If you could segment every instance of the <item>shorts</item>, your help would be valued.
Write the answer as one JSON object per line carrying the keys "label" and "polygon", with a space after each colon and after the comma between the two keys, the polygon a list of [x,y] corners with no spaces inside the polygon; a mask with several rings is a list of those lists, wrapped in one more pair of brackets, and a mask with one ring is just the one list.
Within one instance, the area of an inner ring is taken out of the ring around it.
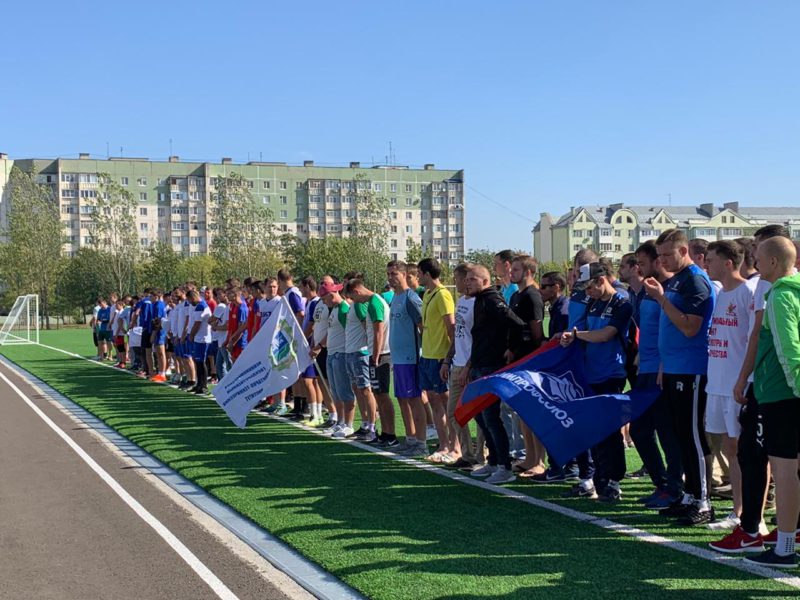
{"label": "shorts", "polygon": [[216,358],[219,347],[218,341],[212,341],[208,346],[207,356],[215,360]]}
{"label": "shorts", "polygon": [[125,338],[123,335],[119,335],[114,337],[114,343],[116,347],[120,348],[124,348],[125,344]]}
{"label": "shorts", "polygon": [[205,361],[208,355],[209,348],[210,344],[202,342],[195,342],[197,341],[191,343],[192,351],[192,357],[195,361],[200,362]]}
{"label": "shorts", "polygon": [[141,336],[141,347],[148,348],[152,346],[152,330],[148,329],[147,330],[143,329]]}
{"label": "shorts", "polygon": [[112,332],[109,330],[100,330],[98,333],[98,340],[101,341],[111,341],[112,339]]}
{"label": "shorts", "polygon": [[318,376],[314,365],[312,362],[300,375],[301,378],[310,379],[314,379]]}
{"label": "shorts", "polygon": [[166,331],[162,329],[154,331],[152,346],[162,346],[166,344]]}
{"label": "shorts", "polygon": [[326,380],[328,379],[327,364],[327,359],[328,353],[327,348],[323,347],[319,353],[316,358],[316,369],[321,376]]}
{"label": "shorts", "polygon": [[421,390],[419,382],[419,372],[417,364],[394,364],[393,367],[395,398],[401,398],[408,399],[421,397]]}
{"label": "shorts", "polygon": [[705,419],[705,429],[707,433],[716,434],[724,434],[731,438],[738,438],[741,432],[741,426],[739,422],[739,418],[741,407],[732,396],[727,396],[712,394],[708,394],[707,397]]}
{"label": "shorts", "polygon": [[779,401],[759,404],[759,410],[762,417],[765,448],[768,456],[789,459],[797,459],[800,449],[800,398],[791,398]]}
{"label": "shorts", "polygon": [[387,394],[390,392],[391,372],[391,364],[389,360],[389,355],[382,355],[378,365],[376,366],[370,365],[370,378],[371,388],[374,393],[383,394]]}
{"label": "shorts", "polygon": [[431,359],[422,357],[419,362],[420,384],[423,390],[440,394],[447,391],[447,383],[442,380],[440,373],[442,361],[439,359]]}
{"label": "shorts", "polygon": [[170,337],[168,337],[166,343],[165,347],[165,351],[168,353],[175,353],[175,349],[173,339]]}
{"label": "shorts", "polygon": [[358,353],[347,353],[347,372],[353,385],[359,389],[365,389],[370,388],[370,372],[369,357]]}
{"label": "shorts", "polygon": [[341,351],[336,353],[329,353],[327,357],[327,371],[330,390],[334,400],[342,402],[350,403],[355,401],[355,395],[352,388],[347,366],[347,355]]}
{"label": "shorts", "polygon": [[187,358],[193,358],[193,350],[194,342],[187,340],[181,344],[182,353],[180,357]]}

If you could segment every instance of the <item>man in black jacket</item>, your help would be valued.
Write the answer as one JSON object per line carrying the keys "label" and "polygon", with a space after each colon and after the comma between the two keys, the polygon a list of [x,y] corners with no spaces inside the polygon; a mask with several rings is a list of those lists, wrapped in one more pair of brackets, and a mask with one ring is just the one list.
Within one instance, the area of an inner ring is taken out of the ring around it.
{"label": "man in black jacket", "polygon": [[[469,270],[466,279],[468,293],[475,297],[474,320],[472,331],[472,350],[470,364],[470,378],[474,380],[494,373],[507,364],[505,354],[509,350],[516,355],[522,344],[522,330],[525,325],[506,303],[501,295],[492,285],[490,274],[486,268],[480,265],[474,265]],[[486,482],[496,484],[512,482],[515,478],[511,470],[511,459],[509,453],[509,439],[500,417],[501,403],[497,402],[477,415],[476,422],[484,433],[489,453],[487,464],[471,473],[475,477],[487,477]]]}

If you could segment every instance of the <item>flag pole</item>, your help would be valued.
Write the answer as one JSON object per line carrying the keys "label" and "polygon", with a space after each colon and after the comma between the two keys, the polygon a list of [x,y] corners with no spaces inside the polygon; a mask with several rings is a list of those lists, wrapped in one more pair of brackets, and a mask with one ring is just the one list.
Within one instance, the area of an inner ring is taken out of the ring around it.
{"label": "flag pole", "polygon": [[[322,372],[316,359],[316,357],[311,357],[316,370],[317,376],[320,380],[325,390],[331,399],[333,398],[330,389],[326,380],[323,376]],[[285,295],[282,295],[281,298],[284,303],[297,324],[299,329],[303,334],[305,336],[302,326],[295,314]],[[298,382],[301,377],[298,377]]]}

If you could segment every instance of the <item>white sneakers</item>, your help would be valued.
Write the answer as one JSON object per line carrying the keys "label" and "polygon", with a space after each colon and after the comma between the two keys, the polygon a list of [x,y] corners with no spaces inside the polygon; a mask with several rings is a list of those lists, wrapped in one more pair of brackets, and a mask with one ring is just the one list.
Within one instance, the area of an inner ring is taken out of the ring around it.
{"label": "white sneakers", "polygon": [[482,466],[471,471],[470,476],[477,478],[481,478],[490,476],[494,473],[497,467],[490,465],[487,463]]}
{"label": "white sneakers", "polygon": [[354,434],[354,430],[352,427],[346,426],[337,425],[334,430],[332,434],[332,438],[337,439],[343,439],[350,435]]}
{"label": "white sneakers", "polygon": [[515,481],[516,477],[511,471],[504,466],[498,466],[494,472],[485,480],[488,483],[498,485],[496,484],[500,484],[509,483]]}
{"label": "white sneakers", "polygon": [[740,518],[734,513],[732,512],[724,518],[713,522],[707,523],[707,527],[712,530],[732,530],[736,527],[740,525]]}

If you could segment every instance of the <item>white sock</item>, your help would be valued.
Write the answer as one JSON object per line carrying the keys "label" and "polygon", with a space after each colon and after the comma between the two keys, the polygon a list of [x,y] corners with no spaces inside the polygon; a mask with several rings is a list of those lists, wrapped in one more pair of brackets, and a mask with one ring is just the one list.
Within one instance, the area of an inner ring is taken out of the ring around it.
{"label": "white sock", "polygon": [[330,413],[330,419],[333,421],[338,423],[338,416],[336,411],[335,410]]}
{"label": "white sock", "polygon": [[314,419],[322,418],[321,417],[321,406],[322,405],[314,403],[316,404],[312,404],[312,415]]}
{"label": "white sock", "polygon": [[580,485],[582,488],[587,490],[593,487],[594,487],[593,480],[591,479],[583,479],[580,481]]}
{"label": "white sock", "polygon": [[796,533],[795,531],[787,532],[778,531],[777,538],[777,543],[774,551],[777,556],[789,556],[795,553],[795,541]]}

